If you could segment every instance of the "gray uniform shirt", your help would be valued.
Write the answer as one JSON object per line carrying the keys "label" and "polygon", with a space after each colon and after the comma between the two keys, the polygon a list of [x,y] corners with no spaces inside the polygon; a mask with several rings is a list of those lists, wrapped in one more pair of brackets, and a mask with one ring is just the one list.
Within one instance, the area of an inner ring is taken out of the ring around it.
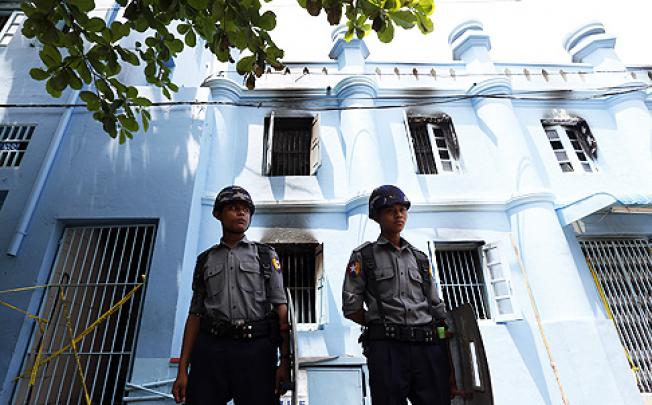
{"label": "gray uniform shirt", "polygon": [[283,285],[283,279],[278,256],[273,250],[271,255],[272,261],[271,278],[266,282],[261,271],[261,263],[258,254],[258,246],[244,237],[233,249],[221,242],[202,253],[207,255],[202,267],[198,261],[194,271],[192,287],[193,293],[190,309],[190,313],[218,320],[233,322],[242,320],[247,321],[254,321],[263,319],[269,310],[265,305],[267,296],[271,304],[282,304],[287,303]]}
{"label": "gray uniform shirt", "polygon": [[[424,281],[418,267],[416,259],[410,250],[409,245],[402,237],[399,250],[388,241],[382,235],[373,244],[373,253],[376,264],[375,272],[378,288],[378,294],[383,302],[383,306],[386,322],[405,325],[417,325],[431,322],[430,302],[435,302],[435,312],[437,320],[445,318],[445,305],[438,296],[434,281],[430,289],[431,301],[424,294],[422,285]],[[360,250],[369,243],[365,243],[353,251],[348,265],[343,285],[342,299],[343,313],[348,315],[363,309],[363,303],[367,306],[366,317],[367,323],[381,320],[376,299],[370,293],[367,287]]]}

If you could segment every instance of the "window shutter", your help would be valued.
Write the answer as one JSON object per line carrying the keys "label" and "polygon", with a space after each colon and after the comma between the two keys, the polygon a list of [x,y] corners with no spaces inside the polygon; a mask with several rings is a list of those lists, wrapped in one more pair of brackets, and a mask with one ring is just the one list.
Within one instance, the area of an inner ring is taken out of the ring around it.
{"label": "window shutter", "polygon": [[588,153],[591,159],[596,160],[598,148],[597,143],[589,128],[588,124],[582,119],[578,125],[579,133],[579,137],[580,141],[584,143],[585,149]]}
{"label": "window shutter", "polygon": [[410,128],[409,123],[409,119],[406,111],[403,111],[404,122],[408,146],[409,144],[410,154],[413,162],[414,172],[419,174],[418,164],[416,158],[415,147],[414,149],[413,139]]}
{"label": "window shutter", "polygon": [[316,294],[315,311],[316,309],[316,320],[319,325],[323,325],[328,323],[327,299],[326,292],[326,284],[325,275],[323,269],[323,244],[319,244],[315,250],[315,262]]}
{"label": "window shutter", "polygon": [[272,163],[272,152],[274,133],[274,121],[275,115],[272,111],[269,121],[269,125],[267,129],[266,137],[265,154],[265,158],[264,173],[267,177],[271,175]]}
{"label": "window shutter", "polygon": [[445,133],[447,140],[449,150],[456,161],[459,159],[460,153],[459,145],[455,130],[451,119],[449,118],[447,121],[447,130]]}
{"label": "window shutter", "polygon": [[505,258],[505,248],[501,249],[501,244],[498,242],[493,242],[484,245],[482,249],[483,253],[483,264],[492,306],[493,318],[498,322],[503,322],[515,320],[522,318],[513,293],[508,262]]}
{"label": "window shutter", "polygon": [[321,164],[320,139],[320,117],[318,113],[314,118],[312,124],[312,128],[310,148],[310,175],[315,175]]}
{"label": "window shutter", "polygon": [[5,25],[0,32],[0,46],[4,47],[9,45],[10,41],[18,32],[19,28],[22,23],[26,18],[24,13],[18,11],[14,11],[10,16]]}

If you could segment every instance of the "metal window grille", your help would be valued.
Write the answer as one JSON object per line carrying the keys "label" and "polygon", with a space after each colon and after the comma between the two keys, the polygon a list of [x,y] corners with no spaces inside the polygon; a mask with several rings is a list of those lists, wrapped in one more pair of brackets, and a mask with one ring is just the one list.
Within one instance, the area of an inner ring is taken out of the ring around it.
{"label": "metal window grille", "polygon": [[318,322],[316,310],[316,297],[317,293],[316,286],[316,251],[318,244],[293,244],[273,244],[280,259],[283,276],[284,284],[290,291],[297,316],[297,323],[314,323]]}
{"label": "metal window grille", "polygon": [[458,163],[453,157],[447,132],[450,132],[448,122],[441,124],[435,124],[425,121],[421,118],[413,119],[409,121],[410,134],[417,165],[417,174],[435,174],[447,172],[455,172],[459,171]]}
{"label": "metal window grille", "polygon": [[640,391],[652,394],[652,242],[647,239],[619,239],[597,239],[580,241],[583,252],[606,299],[622,343],[631,358],[632,366],[639,368],[635,373]]}
{"label": "metal window grille", "polygon": [[[65,297],[66,305],[61,301],[58,288],[49,288],[44,296],[40,316],[49,320],[44,335],[36,328],[24,364],[24,370],[30,370],[34,363],[38,348],[42,344],[44,358],[68,344],[70,340],[66,324],[69,318],[74,336],[78,335],[139,283],[142,275],[148,272],[156,230],[156,226],[152,224],[141,225],[83,226],[68,227],[64,231],[50,280],[50,284],[60,284]],[[82,340],[77,347],[85,381],[92,403],[105,404],[121,402],[125,385],[132,366],[132,357],[143,298],[142,287],[132,298]],[[29,378],[19,380],[13,402],[19,404],[84,404],[84,391],[79,379],[74,353],[68,350],[40,368],[34,386],[28,386]]]}
{"label": "metal window grille", "polygon": [[36,125],[0,125],[0,168],[5,167],[18,167],[22,161],[29,142],[32,138]]}
{"label": "metal window grille", "polygon": [[453,243],[451,244],[435,244],[435,250],[436,264],[442,296],[449,310],[456,308],[466,303],[471,305],[478,319],[490,319],[490,314],[480,255],[481,244],[477,243]]}
{"label": "metal window grille", "polygon": [[582,169],[586,172],[592,172],[597,171],[595,163],[583,142],[581,142],[578,131],[578,127],[555,125],[553,126],[545,126],[544,129],[554,154],[563,172],[573,172]]}
{"label": "metal window grille", "polygon": [[299,117],[275,117],[272,150],[272,158],[271,175],[274,176],[310,175],[310,150],[311,142],[313,117]]}
{"label": "metal window grille", "polygon": [[428,130],[426,124],[415,125],[411,124],[410,129],[415,155],[417,163],[418,174],[436,174],[438,173]]}

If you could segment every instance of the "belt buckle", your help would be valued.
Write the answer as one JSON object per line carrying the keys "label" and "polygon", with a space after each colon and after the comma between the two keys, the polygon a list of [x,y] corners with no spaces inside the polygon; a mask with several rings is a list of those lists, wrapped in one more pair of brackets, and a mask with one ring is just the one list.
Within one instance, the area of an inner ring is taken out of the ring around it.
{"label": "belt buckle", "polygon": [[415,328],[411,326],[410,326],[408,330],[409,330],[408,336],[408,340],[411,342],[415,342],[416,341],[416,337]]}

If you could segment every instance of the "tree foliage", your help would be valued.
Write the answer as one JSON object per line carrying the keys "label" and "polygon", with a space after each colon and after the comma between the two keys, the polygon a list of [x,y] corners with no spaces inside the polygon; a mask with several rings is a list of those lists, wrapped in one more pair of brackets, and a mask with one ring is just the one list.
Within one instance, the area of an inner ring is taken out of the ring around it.
{"label": "tree foliage", "polygon": [[[199,43],[212,52],[222,62],[233,61],[231,50],[236,49],[244,52],[237,62],[236,68],[248,89],[254,89],[256,80],[269,68],[281,71],[284,51],[275,44],[270,34],[276,26],[276,15],[271,10],[264,10],[259,0],[115,0],[124,9],[121,19],[108,23],[96,14],[94,0],[33,0],[21,4],[26,17],[22,32],[28,38],[36,38],[42,45],[39,55],[45,67],[30,69],[32,79],[46,82],[46,91],[54,97],[60,97],[68,87],[81,91],[80,97],[107,134],[123,143],[142,127],[147,132],[151,116],[146,108],[153,103],[149,99],[140,95],[136,87],[123,82],[119,75],[124,64],[142,67],[147,82],[157,86],[168,99],[179,87],[171,81],[170,62],[186,47],[194,47]],[[395,25],[408,30],[416,26],[425,34],[434,30],[430,17],[434,10],[434,0],[298,0],[298,5],[315,17],[323,11],[330,25],[338,25],[344,16],[347,28],[345,39],[362,38],[373,30],[384,43],[393,41]],[[144,33],[145,39],[129,49],[122,40],[133,32]]]}

